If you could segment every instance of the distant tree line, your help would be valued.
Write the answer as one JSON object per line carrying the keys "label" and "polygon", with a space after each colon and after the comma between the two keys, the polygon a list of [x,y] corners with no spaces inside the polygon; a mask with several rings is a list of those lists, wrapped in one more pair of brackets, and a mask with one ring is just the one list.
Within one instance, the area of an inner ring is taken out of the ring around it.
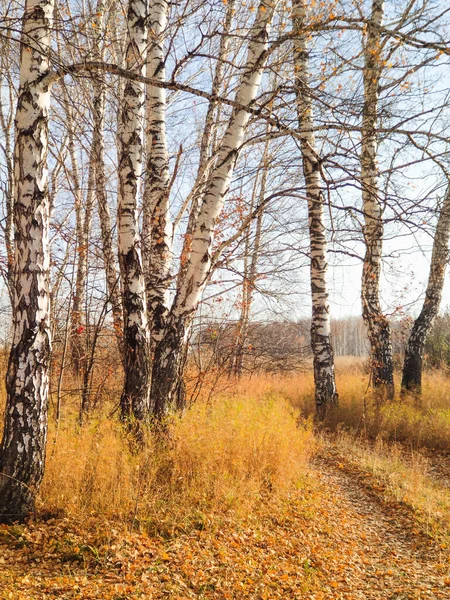
{"label": "distant tree line", "polygon": [[[312,356],[310,341],[311,320],[305,318],[294,321],[250,321],[245,341],[238,349],[242,356],[242,369],[243,373],[264,372],[287,372],[310,367]],[[208,360],[207,364],[217,366],[224,372],[232,372],[235,363],[236,341],[239,336],[239,321],[220,322],[211,320],[194,330],[192,341],[192,357],[197,352],[201,352]],[[370,345],[363,319],[357,316],[350,316],[344,318],[331,320],[331,336],[334,356],[370,357]],[[424,369],[450,368],[450,311],[437,316],[426,339],[424,350]],[[402,367],[412,321],[409,317],[389,321],[392,333],[394,363],[398,368]]]}

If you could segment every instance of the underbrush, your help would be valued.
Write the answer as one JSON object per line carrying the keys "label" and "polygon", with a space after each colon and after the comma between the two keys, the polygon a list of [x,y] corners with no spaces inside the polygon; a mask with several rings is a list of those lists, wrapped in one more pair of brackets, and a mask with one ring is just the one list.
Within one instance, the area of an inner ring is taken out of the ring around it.
{"label": "underbrush", "polygon": [[397,396],[393,402],[386,402],[380,405],[371,390],[367,389],[367,378],[360,374],[342,373],[338,379],[340,396],[339,408],[329,415],[327,425],[334,430],[337,426],[361,433],[372,439],[378,438],[403,443],[410,447],[418,449],[423,447],[446,452],[450,451],[450,379],[443,372],[429,372],[424,375],[423,393],[420,399],[412,395],[401,397]]}
{"label": "underbrush", "polygon": [[[446,547],[450,545],[450,494],[448,483],[450,460],[444,456],[450,452],[450,380],[446,373],[437,371],[424,373],[423,393],[420,402],[413,396],[397,397],[395,401],[378,404],[368,385],[368,376],[363,363],[337,364],[337,383],[339,394],[339,407],[329,414],[323,428],[325,434],[320,444],[329,445],[339,453],[343,464],[351,464],[364,475],[371,474],[375,488],[379,486],[385,496],[403,503],[414,511],[418,527],[439,540]],[[312,373],[301,373],[280,378],[263,376],[251,381],[252,388],[283,395],[306,417],[314,414],[314,393]],[[251,383],[243,381],[239,385],[243,387]]]}
{"label": "underbrush", "polygon": [[[157,443],[150,434],[144,452],[134,453],[118,419],[102,417],[106,410],[95,410],[89,423],[81,428],[77,425],[76,411],[68,405],[64,411],[56,442],[54,424],[50,427],[45,478],[39,496],[38,508],[46,513],[84,519],[101,515],[107,519],[116,519],[129,526],[140,526],[153,533],[170,537],[175,532],[202,529],[221,515],[232,517],[246,514],[271,497],[286,497],[288,491],[302,485],[309,459],[317,444],[311,425],[315,409],[312,371],[293,374],[264,375],[258,374],[235,381],[228,378],[215,394],[206,394],[187,410],[182,417],[174,417],[169,426],[169,443]],[[434,490],[431,479],[422,480],[426,470],[422,453],[411,452],[425,448],[446,453],[450,451],[450,379],[442,372],[425,373],[421,405],[411,396],[378,406],[368,387],[368,376],[363,362],[337,361],[337,383],[340,396],[338,409],[329,415],[325,428],[337,434],[348,449],[355,448],[354,454],[363,468],[369,468],[389,482],[394,494],[412,495],[409,503],[433,514],[449,514],[450,500],[440,495],[439,486]],[[433,506],[426,506],[426,496],[432,498]]]}
{"label": "underbrush", "polygon": [[133,453],[120,425],[114,421],[105,419],[94,421],[79,430],[71,419],[61,424],[57,439],[53,442],[54,432],[50,431],[46,472],[39,498],[40,506],[48,512],[61,515],[85,517],[96,514],[140,525],[153,533],[171,535],[176,529],[204,528],[214,514],[245,514],[258,502],[269,495],[280,495],[300,484],[307,467],[308,459],[314,449],[314,440],[311,428],[306,422],[299,423],[297,414],[287,401],[275,394],[219,398],[212,404],[198,402],[180,418],[174,418],[169,427],[171,439],[165,443],[157,442],[150,436],[145,450],[137,455]]}
{"label": "underbrush", "polygon": [[372,474],[383,487],[384,494],[414,509],[418,524],[430,535],[443,543],[442,548],[448,547],[450,540],[450,527],[449,523],[450,507],[450,490],[435,479],[431,471],[429,460],[423,453],[415,450],[406,450],[403,445],[385,441],[379,438],[373,443],[341,431],[333,437],[333,446],[345,460],[365,472]]}
{"label": "underbrush", "polygon": [[[448,488],[448,468],[450,461],[444,455],[450,453],[450,380],[444,372],[435,371],[424,373],[423,393],[419,403],[417,398],[409,396],[379,405],[368,386],[368,376],[363,362],[341,364],[337,362],[337,383],[339,394],[339,407],[329,414],[323,428],[328,433],[321,442],[326,446],[329,442],[340,453],[343,462],[350,462],[363,473],[370,474],[375,478],[374,486],[381,485],[385,495],[410,507],[415,513],[420,528],[438,539],[446,546],[450,545],[450,492]],[[312,373],[308,372],[278,378],[263,376],[239,384],[240,388],[250,386],[266,393],[279,393],[285,397],[306,417],[314,414],[314,390]],[[436,470],[442,462],[442,478]]]}
{"label": "underbrush", "polygon": [[[380,437],[386,440],[403,443],[414,448],[426,447],[445,452],[450,452],[450,379],[446,373],[439,371],[424,372],[423,392],[420,401],[412,395],[379,405],[368,385],[368,376],[363,361],[337,361],[336,372],[337,385],[339,394],[339,407],[328,415],[325,426],[333,431],[337,428],[364,435],[372,439]],[[287,399],[305,418],[312,417],[315,413],[313,375],[310,371],[304,373],[275,376],[262,375],[242,380],[237,387],[237,393],[251,389],[263,393],[276,393]],[[400,376],[397,374],[397,385]]]}

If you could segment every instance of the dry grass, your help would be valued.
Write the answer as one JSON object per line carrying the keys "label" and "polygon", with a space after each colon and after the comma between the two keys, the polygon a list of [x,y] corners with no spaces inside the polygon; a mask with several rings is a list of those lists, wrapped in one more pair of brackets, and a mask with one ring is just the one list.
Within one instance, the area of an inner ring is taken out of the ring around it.
{"label": "dry grass", "polygon": [[381,437],[387,440],[402,442],[413,448],[427,447],[444,451],[450,451],[450,379],[442,372],[429,372],[424,375],[423,393],[420,403],[412,396],[397,399],[380,407],[367,386],[367,377],[360,373],[341,373],[338,379],[340,398],[340,408],[331,416],[328,424],[333,427],[340,425],[350,429],[361,431],[372,438]]}
{"label": "dry grass", "polygon": [[[88,425],[80,429],[76,423],[75,408],[67,404],[56,443],[54,425],[50,428],[46,474],[39,498],[39,507],[52,512],[80,517],[95,515],[119,519],[125,523],[140,523],[150,531],[169,534],[175,530],[202,527],[217,514],[244,514],[269,494],[282,495],[301,481],[316,443],[308,420],[314,413],[313,375],[310,371],[295,374],[257,375],[242,378],[239,382],[223,381],[217,387],[228,391],[215,393],[212,403],[200,399],[180,418],[175,418],[171,424],[171,444],[156,444],[151,438],[144,453],[133,454],[120,424],[97,413]],[[399,442],[409,449],[429,448],[450,451],[450,379],[442,372],[425,373],[422,402],[419,407],[412,398],[387,404],[378,411],[367,385],[368,376],[363,362],[345,358],[337,360],[337,380],[341,405],[329,418],[327,427],[341,432],[339,437],[342,448],[355,449],[354,456],[361,466],[383,476],[396,496],[410,497],[409,503],[430,514],[446,513],[450,501],[426,476],[423,455],[413,453],[406,459],[394,443]],[[306,421],[298,422],[299,412]]]}
{"label": "dry grass", "polygon": [[[436,450],[446,453],[450,452],[450,379],[445,372],[428,372],[424,374],[423,394],[419,405],[413,396],[387,403],[378,410],[376,401],[368,387],[368,375],[363,361],[352,362],[348,360],[337,361],[337,383],[340,397],[339,408],[328,417],[326,427],[333,432],[332,445],[337,449],[343,460],[351,463],[363,472],[372,474],[381,485],[388,496],[404,503],[412,508],[423,528],[446,545],[450,545],[450,490],[435,474],[442,457]],[[314,394],[312,372],[280,377],[259,377],[248,382],[242,381],[239,386],[282,394],[306,416],[314,413]],[[427,450],[427,455],[420,449]],[[325,437],[323,443],[329,438]]]}
{"label": "dry grass", "polygon": [[[352,362],[351,357],[340,357],[336,362],[336,376],[339,395],[339,408],[328,416],[326,425],[333,430],[337,428],[363,433],[372,439],[381,437],[387,440],[403,442],[415,448],[425,447],[450,452],[450,379],[446,373],[441,371],[425,372],[424,377],[423,392],[420,405],[412,395],[387,404],[380,408],[368,385],[368,376],[364,361],[357,359]],[[280,376],[270,375],[261,375],[241,380],[236,387],[237,393],[253,390],[257,393],[272,393],[279,394],[285,398],[306,417],[312,416],[315,412],[313,377],[311,371]],[[397,374],[397,385],[400,378]]]}
{"label": "dry grass", "polygon": [[344,432],[341,432],[333,438],[333,448],[337,449],[343,458],[363,470],[373,474],[380,483],[385,486],[385,494],[413,508],[417,518],[429,535],[436,537],[447,546],[450,540],[450,527],[449,523],[450,509],[450,490],[436,481],[431,471],[428,458],[418,451],[411,450],[407,451],[404,446],[378,439],[374,444]]}
{"label": "dry grass", "polygon": [[46,473],[40,495],[40,505],[47,510],[78,516],[97,514],[141,523],[148,529],[170,534],[174,529],[200,526],[215,514],[245,513],[266,494],[281,494],[299,484],[306,469],[309,456],[315,450],[311,427],[306,423],[300,424],[293,408],[280,396],[268,394],[218,399],[212,406],[199,402],[180,419],[174,419],[171,425],[171,444],[157,444],[150,439],[148,448],[138,456],[130,451],[128,442],[119,425],[109,420],[101,420],[78,430],[70,420],[63,424],[55,444],[50,433]]}

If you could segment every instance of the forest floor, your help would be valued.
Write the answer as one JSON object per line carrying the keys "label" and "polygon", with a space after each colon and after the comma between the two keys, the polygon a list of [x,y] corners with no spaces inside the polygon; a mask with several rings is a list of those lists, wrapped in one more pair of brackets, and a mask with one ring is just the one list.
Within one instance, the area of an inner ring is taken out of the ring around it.
{"label": "forest floor", "polygon": [[[39,519],[24,525],[0,528],[0,599],[109,599],[120,600],[140,598],[181,600],[190,598],[235,599],[301,598],[306,599],[450,599],[450,556],[445,540],[429,530],[426,521],[406,503],[396,500],[378,477],[359,467],[332,442],[327,442],[319,449],[297,491],[282,499],[263,498],[253,512],[245,517],[222,516],[200,519],[196,527],[172,534],[153,536],[127,529],[124,524],[106,521],[95,515],[82,522],[67,518]],[[438,485],[448,486],[448,481],[442,475]]]}

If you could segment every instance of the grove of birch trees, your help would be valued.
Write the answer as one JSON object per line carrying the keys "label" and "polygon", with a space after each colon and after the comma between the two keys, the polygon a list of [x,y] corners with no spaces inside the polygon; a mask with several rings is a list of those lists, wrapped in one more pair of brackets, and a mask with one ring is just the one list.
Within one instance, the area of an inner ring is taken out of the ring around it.
{"label": "grove of birch trees", "polygon": [[210,315],[228,324],[234,340],[227,368],[230,377],[241,377],[253,311],[278,319],[301,306],[309,306],[317,417],[321,421],[338,403],[330,319],[331,272],[358,264],[362,278],[351,285],[358,291],[370,349],[370,377],[379,402],[390,401],[395,395],[391,321],[403,307],[395,304],[384,293],[389,277],[404,276],[403,257],[417,251],[426,254],[430,266],[423,305],[408,337],[401,385],[404,393],[420,394],[422,365],[426,337],[440,308],[450,237],[449,146],[450,104],[449,100],[450,8],[438,0],[262,0],[239,3],[234,0],[128,0],[127,4],[113,1],[0,0],[0,168],[3,301],[5,308],[5,346],[9,356],[6,378],[7,396],[0,454],[0,522],[21,519],[30,513],[44,473],[49,417],[61,418],[65,372],[79,383],[79,424],[89,420],[95,401],[94,374],[111,368],[101,360],[101,347],[118,357],[112,368],[123,389],[111,418],[119,417],[139,449],[146,429],[161,433],[169,416],[190,406],[185,374],[191,358],[190,341],[194,328]]}

